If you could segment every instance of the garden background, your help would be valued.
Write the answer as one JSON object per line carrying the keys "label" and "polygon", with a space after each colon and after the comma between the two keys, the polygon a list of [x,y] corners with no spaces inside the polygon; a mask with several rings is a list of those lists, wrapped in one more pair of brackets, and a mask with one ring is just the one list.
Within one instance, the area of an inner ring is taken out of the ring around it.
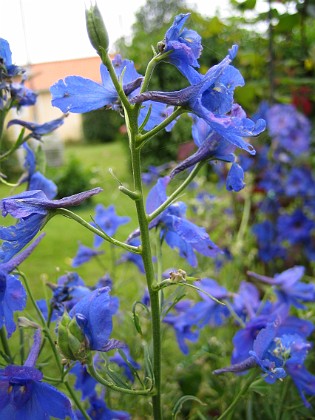
{"label": "garden background", "polygon": [[[225,251],[223,257],[213,261],[201,255],[198,268],[192,268],[173,249],[163,253],[163,267],[181,267],[192,278],[208,277],[216,279],[219,284],[236,293],[241,281],[249,280],[248,271],[271,276],[297,265],[305,266],[305,282],[314,283],[315,253],[315,157],[314,153],[315,85],[315,0],[293,1],[231,0],[231,16],[224,18],[202,16],[186,6],[185,1],[170,1],[148,0],[146,5],[138,10],[131,39],[120,38],[116,45],[117,52],[135,62],[139,73],[145,72],[140,63],[148,63],[152,53],[149,43],[155,46],[162,39],[174,16],[180,13],[191,13],[190,24],[202,37],[203,53],[200,62],[202,72],[222,59],[232,44],[239,44],[239,51],[234,65],[243,73],[246,85],[235,90],[235,99],[251,117],[262,111],[265,102],[271,107],[278,104],[291,105],[306,118],[311,127],[306,142],[301,144],[296,135],[296,151],[293,143],[278,151],[279,140],[267,124],[267,131],[251,141],[258,153],[244,164],[248,169],[245,173],[246,188],[237,193],[227,192],[223,180],[226,175],[226,168],[223,164],[214,170],[204,167],[193,186],[182,196],[188,207],[188,217],[197,224],[204,226],[214,242]],[[75,142],[70,138],[62,140],[61,164],[51,166],[47,154],[46,175],[58,185],[58,197],[68,196],[98,186],[102,187],[105,193],[95,197],[78,209],[77,213],[87,221],[93,217],[95,205],[100,203],[107,207],[114,204],[117,215],[130,217],[132,221],[120,227],[116,237],[123,242],[136,226],[134,209],[130,204],[130,199],[118,190],[120,183],[131,188],[130,164],[123,120],[115,111],[97,110],[82,115],[82,139]],[[164,346],[170,348],[164,374],[165,378],[172,377],[172,382],[165,381],[164,394],[173,402],[178,394],[194,395],[207,404],[206,409],[192,402],[186,403],[182,418],[216,418],[235,396],[235,386],[244,379],[240,376],[214,377],[211,371],[230,364],[232,341],[236,328],[215,328],[208,326],[202,330],[198,343],[189,343],[190,353],[184,357],[178,350],[173,331],[165,329],[163,333]],[[92,247],[93,239],[90,233],[64,217],[55,217],[45,227],[45,241],[20,268],[29,277],[35,298],[50,297],[50,290],[46,284],[57,282],[58,277],[73,270],[72,261],[80,243]],[[87,263],[75,269],[88,285],[92,285],[106,273],[110,273],[115,291],[119,295],[121,315],[115,320],[122,339],[134,327],[129,304],[144,294],[144,279],[137,267],[130,262],[118,263],[120,254],[112,245],[107,243],[104,247],[106,258],[99,264]],[[276,383],[271,386],[260,382],[253,385],[248,398],[240,403],[234,418],[258,418],[256,413],[265,418],[290,419],[314,416],[314,410],[305,408],[299,399],[293,386]],[[171,132],[159,134],[145,147],[143,155],[145,188],[147,193],[156,180],[152,165],[169,169],[185,158],[197,148],[192,141],[189,118],[183,117]],[[151,90],[158,89],[168,91],[185,87],[185,80],[179,79],[176,69],[161,63],[152,81]],[[108,400],[117,408],[126,410],[135,418],[144,418],[148,401],[140,399],[136,409],[128,398],[109,391]],[[13,156],[2,169],[13,180],[18,180],[23,171],[17,156]],[[279,216],[294,215],[297,210],[301,211],[295,219],[279,228]],[[310,305],[304,317],[314,322],[315,311]],[[295,167],[301,169],[302,175],[292,179],[288,176]],[[186,297],[195,300],[195,290],[184,290]],[[8,195],[8,186],[0,186],[1,197]],[[5,225],[12,225],[12,218],[8,217],[2,220]],[[51,140],[61,147],[57,132]],[[173,187],[180,183],[186,175],[180,174]],[[264,12],[257,11],[262,3],[266,7]],[[134,354],[137,355],[138,343],[134,342]],[[273,221],[278,227],[273,230],[270,225]],[[27,310],[32,317],[32,309],[28,305]]]}

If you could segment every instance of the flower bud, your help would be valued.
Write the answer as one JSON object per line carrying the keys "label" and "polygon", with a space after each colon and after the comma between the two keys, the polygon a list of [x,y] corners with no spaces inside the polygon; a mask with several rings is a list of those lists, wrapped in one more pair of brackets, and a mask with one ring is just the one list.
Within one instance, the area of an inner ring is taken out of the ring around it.
{"label": "flower bud", "polygon": [[62,318],[58,328],[58,345],[60,350],[65,358],[69,360],[78,360],[82,362],[87,359],[88,353],[87,345],[85,337],[77,323],[75,317],[71,319],[69,315],[65,312]]}
{"label": "flower bud", "polygon": [[86,9],[86,25],[89,38],[92,45],[96,50],[99,55],[102,56],[102,50],[108,51],[109,42],[108,34],[102,18],[101,14],[97,5],[91,5],[90,9]]}

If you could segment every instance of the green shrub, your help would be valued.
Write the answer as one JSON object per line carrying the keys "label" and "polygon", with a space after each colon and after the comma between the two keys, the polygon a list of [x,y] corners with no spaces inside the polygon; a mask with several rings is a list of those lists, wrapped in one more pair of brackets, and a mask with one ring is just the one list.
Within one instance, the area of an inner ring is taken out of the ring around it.
{"label": "green shrub", "polygon": [[[23,168],[20,163],[18,157],[17,152],[15,152],[6,159],[3,160],[0,164],[0,171],[1,173],[6,175],[8,181],[12,182],[18,178],[22,174],[23,170]],[[7,136],[3,136],[1,141],[1,145],[0,154],[4,153],[10,149],[13,145],[13,143]]]}
{"label": "green shrub", "polygon": [[55,175],[53,180],[56,184],[58,188],[58,193],[57,198],[60,198],[72,195],[91,188],[90,178],[91,180],[91,172],[83,167],[80,160],[72,156],[69,160],[65,167],[64,166],[59,174]]}
{"label": "green shrub", "polygon": [[83,126],[84,141],[90,143],[107,143],[116,140],[119,135],[120,129],[123,124],[123,120],[121,116],[116,112],[111,110],[100,109],[83,114],[82,124]]}

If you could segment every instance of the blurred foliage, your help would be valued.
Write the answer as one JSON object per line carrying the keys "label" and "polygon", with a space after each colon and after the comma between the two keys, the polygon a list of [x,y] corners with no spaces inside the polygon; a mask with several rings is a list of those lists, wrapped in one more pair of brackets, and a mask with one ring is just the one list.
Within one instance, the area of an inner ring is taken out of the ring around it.
{"label": "blurred foliage", "polygon": [[53,179],[56,184],[58,188],[58,194],[56,198],[60,198],[65,197],[82,192],[91,188],[91,182],[90,184],[91,174],[90,170],[83,168],[81,160],[72,156],[67,163],[62,168]]}
{"label": "blurred foliage", "polygon": [[[125,57],[135,61],[139,73],[144,73],[146,64],[153,54],[147,43],[148,37],[155,49],[158,42],[162,41],[173,17],[180,13],[192,13],[186,26],[197,31],[202,36],[203,50],[200,59],[200,72],[205,73],[209,67],[216,64],[225,57],[229,48],[234,44],[239,45],[239,52],[234,64],[241,71],[246,83],[244,87],[236,89],[235,99],[250,113],[256,112],[259,103],[270,98],[275,101],[289,103],[293,101],[307,115],[314,114],[315,93],[314,84],[315,58],[315,0],[282,1],[250,0],[243,1],[231,0],[231,16],[223,19],[217,16],[205,17],[187,7],[185,1],[167,0],[149,0],[137,13],[131,39],[121,38],[116,45],[116,49]],[[173,90],[187,86],[187,82],[175,68],[166,64],[160,64],[151,81],[150,89]]]}
{"label": "blurred foliage", "polygon": [[106,143],[111,142],[117,139],[117,134],[119,134],[121,126],[123,125],[124,121],[120,115],[115,111],[103,109],[97,110],[82,114],[82,121],[83,129],[84,141],[88,143]]}
{"label": "blurred foliage", "polygon": [[[0,166],[0,173],[5,175],[8,180],[15,180],[22,174],[23,170],[21,163],[18,158],[17,152],[15,152],[5,159],[1,161]],[[10,149],[13,144],[11,139],[5,134],[1,138],[0,154]]]}

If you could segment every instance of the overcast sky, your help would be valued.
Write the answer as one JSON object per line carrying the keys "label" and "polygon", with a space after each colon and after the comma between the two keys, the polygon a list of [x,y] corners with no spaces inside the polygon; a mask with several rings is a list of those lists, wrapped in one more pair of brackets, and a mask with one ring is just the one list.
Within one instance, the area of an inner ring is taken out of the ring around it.
{"label": "overcast sky", "polygon": [[[1,21],[0,26],[0,37],[6,39],[10,45],[14,63],[21,65],[28,63],[35,63],[85,57],[95,55],[94,50],[90,44],[85,30],[85,5],[89,6],[92,3],[88,0],[0,0]],[[130,36],[130,28],[134,21],[134,14],[141,6],[145,4],[147,0],[98,0],[97,2],[103,16],[109,35],[111,44],[122,35]],[[192,0],[186,2],[190,6],[197,4],[197,10],[206,16],[214,16],[216,11],[223,16],[228,15],[228,0]]]}

